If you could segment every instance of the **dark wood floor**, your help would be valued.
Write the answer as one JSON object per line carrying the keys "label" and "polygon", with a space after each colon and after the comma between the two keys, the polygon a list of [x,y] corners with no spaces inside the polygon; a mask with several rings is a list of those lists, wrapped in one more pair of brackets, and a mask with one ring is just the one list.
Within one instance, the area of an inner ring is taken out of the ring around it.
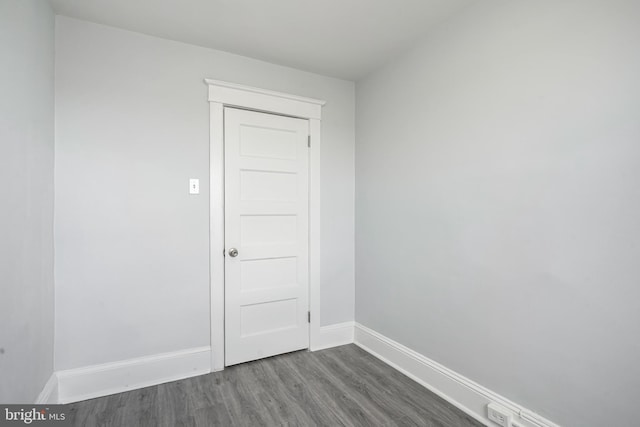
{"label": "dark wood floor", "polygon": [[482,425],[415,382],[354,345],[348,345],[317,352],[297,352],[226,368],[224,371],[101,398],[71,404],[68,412],[74,426],[165,426],[169,427],[192,426],[399,426],[475,427]]}

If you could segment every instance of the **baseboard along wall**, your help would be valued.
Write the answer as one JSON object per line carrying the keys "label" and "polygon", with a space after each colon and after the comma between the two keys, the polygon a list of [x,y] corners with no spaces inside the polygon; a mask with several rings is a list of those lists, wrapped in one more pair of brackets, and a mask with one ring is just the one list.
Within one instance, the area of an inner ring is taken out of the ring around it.
{"label": "baseboard along wall", "polygon": [[316,351],[353,343],[354,341],[354,329],[355,323],[352,321],[320,327],[320,337],[319,344],[310,349]]}
{"label": "baseboard along wall", "polygon": [[[45,394],[53,396],[53,400],[48,402],[70,403],[109,395],[209,373],[211,369],[211,347],[201,347],[186,350],[73,369],[56,372],[52,378],[56,379],[55,387],[49,386],[56,392],[55,396],[49,391]],[[348,322],[322,327],[320,331],[320,343],[313,350],[319,350],[352,343],[354,330],[354,322]]]}
{"label": "baseboard along wall", "polygon": [[[485,425],[493,427],[497,425],[488,419],[487,408],[488,403],[496,403],[511,412],[513,427],[561,427],[556,424],[430,359],[383,335],[356,322],[346,322],[320,328],[320,343],[311,350],[315,351],[353,343],[416,381]],[[45,386],[36,403],[69,403],[99,397],[209,373],[211,369],[211,348],[207,346],[151,356],[57,372],[53,374]]]}
{"label": "baseboard along wall", "polygon": [[59,403],[69,403],[108,395],[160,384],[209,373],[211,366],[211,350],[209,346],[168,353],[91,366],[75,369],[57,371]]}
{"label": "baseboard along wall", "polygon": [[512,427],[561,427],[551,421],[521,406],[428,358],[385,336],[356,322],[354,337],[354,343],[379,359],[403,373],[485,425],[493,427],[499,425],[488,419],[487,405],[493,402],[508,410],[512,415]]}
{"label": "baseboard along wall", "polygon": [[[59,371],[51,378],[56,378],[56,386],[52,389],[56,391],[55,402],[64,403],[70,403],[109,395],[209,373],[211,368],[211,347],[200,347],[181,351],[74,369]],[[320,331],[320,343],[313,350],[319,350],[352,343],[354,330],[354,322],[348,322],[322,327]]]}
{"label": "baseboard along wall", "polygon": [[58,392],[58,382],[57,375],[54,371],[50,377],[43,388],[43,389],[38,396],[34,404],[42,405],[49,404],[54,404],[58,403],[59,399]]}

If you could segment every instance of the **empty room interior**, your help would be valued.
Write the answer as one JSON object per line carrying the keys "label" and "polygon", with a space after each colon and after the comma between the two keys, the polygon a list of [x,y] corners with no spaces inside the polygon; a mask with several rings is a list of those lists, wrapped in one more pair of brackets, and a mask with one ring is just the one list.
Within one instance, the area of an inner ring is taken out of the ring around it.
{"label": "empty room interior", "polygon": [[640,379],[640,0],[0,0],[0,425],[137,426],[290,426],[574,427],[639,426]]}

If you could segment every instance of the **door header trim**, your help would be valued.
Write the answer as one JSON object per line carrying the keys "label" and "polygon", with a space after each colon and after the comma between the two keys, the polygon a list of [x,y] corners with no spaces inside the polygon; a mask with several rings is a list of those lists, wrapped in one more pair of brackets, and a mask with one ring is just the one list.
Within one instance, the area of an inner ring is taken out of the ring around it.
{"label": "door header trim", "polygon": [[321,119],[321,107],[325,105],[326,101],[318,99],[303,97],[280,92],[211,79],[204,79],[209,88],[209,102],[216,102],[224,104],[226,106],[235,106],[268,112],[273,112],[281,114],[309,119]]}
{"label": "door header trim", "polygon": [[[280,92],[244,85],[212,79],[204,79],[205,83],[211,86],[222,88],[226,88],[249,92],[287,99],[299,101],[322,106],[326,104],[325,100],[303,97],[286,93]],[[211,91],[209,101],[214,101],[211,97]],[[215,91],[214,96],[215,98]]]}

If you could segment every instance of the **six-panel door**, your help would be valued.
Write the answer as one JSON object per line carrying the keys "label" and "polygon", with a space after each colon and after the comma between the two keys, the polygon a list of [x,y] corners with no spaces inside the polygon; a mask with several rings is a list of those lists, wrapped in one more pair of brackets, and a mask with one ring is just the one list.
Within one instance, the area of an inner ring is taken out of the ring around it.
{"label": "six-panel door", "polygon": [[[307,120],[231,108],[225,109],[225,366],[231,365],[309,347],[308,312],[308,146],[309,125]],[[229,256],[232,249],[237,249],[237,257]]]}

